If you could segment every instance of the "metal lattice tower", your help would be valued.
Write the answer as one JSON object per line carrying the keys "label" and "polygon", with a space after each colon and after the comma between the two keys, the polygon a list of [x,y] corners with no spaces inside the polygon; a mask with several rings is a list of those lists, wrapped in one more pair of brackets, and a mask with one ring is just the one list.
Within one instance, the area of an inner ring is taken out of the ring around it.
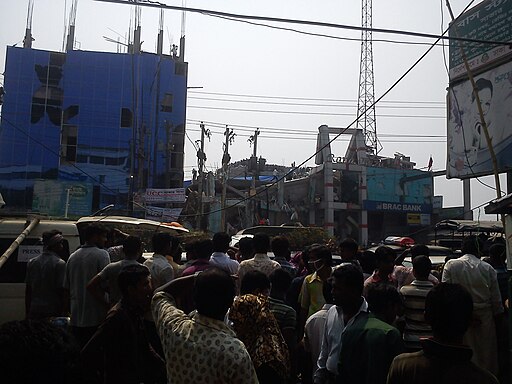
{"label": "metal lattice tower", "polygon": [[359,86],[358,107],[358,116],[357,127],[363,131],[368,153],[376,155],[380,150],[380,144],[377,138],[376,121],[375,108],[373,105],[375,101],[374,90],[373,52],[372,47],[372,0],[362,0],[362,25],[363,29],[361,35],[361,49],[360,72]]}

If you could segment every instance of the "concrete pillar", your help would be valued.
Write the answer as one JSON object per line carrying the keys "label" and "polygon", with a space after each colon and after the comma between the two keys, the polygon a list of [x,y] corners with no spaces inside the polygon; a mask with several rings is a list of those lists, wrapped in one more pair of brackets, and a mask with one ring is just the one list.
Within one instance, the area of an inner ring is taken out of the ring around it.
{"label": "concrete pillar", "polygon": [[463,182],[463,197],[464,219],[467,220],[473,220],[473,213],[471,209],[471,194],[470,179],[464,179]]}
{"label": "concrete pillar", "polygon": [[366,209],[364,209],[364,203],[367,199],[367,188],[366,171],[366,167],[362,167],[360,176],[359,193],[359,203],[361,207],[359,224],[360,230],[360,239],[359,241],[360,245],[367,246],[368,244],[368,213]]}
{"label": "concrete pillar", "polygon": [[325,206],[324,211],[324,227],[329,235],[332,236],[334,235],[334,203],[333,180],[333,165],[331,159],[324,159],[324,167],[323,171],[324,175],[324,202]]}

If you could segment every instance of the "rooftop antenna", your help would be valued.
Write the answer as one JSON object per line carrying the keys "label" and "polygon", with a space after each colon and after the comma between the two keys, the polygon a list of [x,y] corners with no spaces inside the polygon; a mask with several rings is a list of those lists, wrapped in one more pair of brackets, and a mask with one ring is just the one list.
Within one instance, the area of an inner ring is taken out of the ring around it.
{"label": "rooftop antenna", "polygon": [[140,27],[141,19],[141,7],[137,5],[136,7],[135,5],[135,27],[134,34],[133,49],[133,53],[138,54],[141,52],[141,25]]}
{"label": "rooftop antenna", "polygon": [[25,36],[23,40],[23,47],[26,48],[32,48],[32,41],[36,40],[32,37],[31,28],[32,30],[32,22],[33,12],[34,2],[33,0],[29,0],[28,5],[27,17],[26,24],[26,29]]}
{"label": "rooftop antenna", "polygon": [[163,43],[164,35],[163,31],[164,17],[164,10],[162,9],[160,10],[159,25],[159,30],[157,38],[157,55],[161,56],[163,53]]}
{"label": "rooftop antenna", "polygon": [[74,47],[75,37],[75,25],[77,6],[78,0],[73,0],[71,6],[69,18],[69,23],[67,39],[66,44],[66,50],[67,52],[72,51]]}
{"label": "rooftop antenna", "polygon": [[[185,57],[185,34],[186,16],[186,12],[182,10],[181,25],[180,48],[179,56],[179,60],[184,63]],[[182,0],[182,8],[186,8],[186,0]]]}
{"label": "rooftop antenna", "polygon": [[132,39],[133,27],[133,13],[134,15],[133,9],[130,9],[130,17],[128,34],[127,43],[127,52],[129,53],[133,53],[133,43]]}

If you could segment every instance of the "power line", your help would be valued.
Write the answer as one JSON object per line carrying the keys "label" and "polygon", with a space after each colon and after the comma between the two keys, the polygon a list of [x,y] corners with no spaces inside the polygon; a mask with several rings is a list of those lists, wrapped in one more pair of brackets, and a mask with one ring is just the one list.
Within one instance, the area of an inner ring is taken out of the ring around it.
{"label": "power line", "polygon": [[[241,112],[264,113],[286,114],[307,115],[312,115],[335,116],[353,116],[355,113],[340,113],[318,112],[295,111],[271,110],[267,110],[247,109],[239,108],[217,107],[189,105],[188,104],[187,108],[200,109],[212,110],[233,111]],[[379,114],[378,117],[381,118],[417,118],[440,119],[445,119],[445,116],[412,115]]]}
{"label": "power line", "polygon": [[357,26],[307,20],[280,18],[274,17],[240,14],[197,8],[175,6],[169,5],[155,1],[147,0],[132,1],[114,0],[93,0],[98,2],[123,4],[128,5],[132,5],[136,4],[142,6],[203,14],[209,16],[221,16],[234,19],[249,20],[256,20],[273,22],[291,24],[305,25],[357,31],[370,31],[374,33],[392,34],[418,37],[423,38],[436,39],[436,41],[430,45],[429,49],[435,47],[439,41],[443,40],[468,42],[481,44],[509,46],[511,42],[488,40],[474,39],[449,36],[445,34],[440,35],[402,30],[375,28],[366,28]]}
{"label": "power line", "polygon": [[[286,102],[262,101],[248,100],[226,99],[211,98],[207,97],[202,97],[188,96],[187,99],[199,100],[203,100],[219,102],[248,103],[247,104],[283,105],[296,106],[323,107],[348,108],[354,108],[358,105],[347,105],[325,104],[298,103]],[[406,105],[398,106],[386,105],[382,105],[378,108],[399,109],[441,109],[446,107],[444,105],[434,106],[426,106],[422,105],[418,106],[410,106]]]}
{"label": "power line", "polygon": [[[252,98],[278,99],[289,100],[303,100],[320,101],[343,102],[352,102],[357,103],[357,100],[353,99],[346,99],[324,98],[317,98],[295,97],[284,96],[266,95],[260,95],[242,94],[234,93],[212,92],[191,90],[187,92],[190,93],[212,95],[230,96]],[[394,103],[401,104],[399,103],[414,104],[440,104],[445,105],[445,101],[419,101],[389,100],[383,100],[379,103]]]}
{"label": "power line", "polygon": [[[203,120],[187,119],[187,123],[198,123],[203,122],[210,125],[221,127],[225,127],[226,124],[233,127],[246,128],[252,132],[255,129],[259,128],[262,130],[277,131],[281,132],[304,133],[309,133],[317,135],[317,132],[313,132],[310,130],[303,130],[295,129],[284,127],[268,127],[260,125],[246,125],[230,123],[216,122]],[[389,136],[395,136],[399,137],[401,136],[420,137],[415,134],[406,135],[408,134],[384,134],[386,133],[378,135]],[[446,134],[442,135],[433,135],[435,136],[426,135],[423,137],[446,137]]]}
{"label": "power line", "polygon": [[[295,167],[294,167],[283,176],[277,179],[262,189],[251,196],[246,197],[231,205],[221,209],[227,209],[234,207],[267,191],[294,171],[300,168],[313,158],[325,148],[330,145],[348,129],[356,123],[360,116],[357,116],[355,120],[344,129],[333,138],[328,141],[325,145],[318,149],[301,163]],[[378,103],[394,89],[416,66],[425,58],[441,39],[440,37],[411,65],[383,94],[374,101],[372,105],[368,106],[367,109],[372,108]],[[473,2],[472,0],[469,5],[462,11],[462,13],[466,11]],[[215,211],[210,211],[211,214],[220,211],[218,210],[213,210]],[[444,31],[442,36],[444,36],[448,30],[448,29]],[[185,215],[188,216],[198,216],[196,215]],[[367,111],[363,111],[360,113],[364,113]]]}

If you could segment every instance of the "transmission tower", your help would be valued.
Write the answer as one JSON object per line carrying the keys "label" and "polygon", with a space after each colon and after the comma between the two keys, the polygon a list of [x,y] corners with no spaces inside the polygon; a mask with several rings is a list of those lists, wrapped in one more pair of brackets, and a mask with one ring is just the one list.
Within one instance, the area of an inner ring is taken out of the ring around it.
{"label": "transmission tower", "polygon": [[380,144],[377,138],[376,121],[375,108],[373,105],[375,101],[374,90],[373,52],[372,47],[372,0],[362,0],[362,25],[363,29],[361,35],[361,49],[360,72],[359,85],[358,108],[358,114],[357,127],[363,131],[368,154],[377,155],[380,150]]}

